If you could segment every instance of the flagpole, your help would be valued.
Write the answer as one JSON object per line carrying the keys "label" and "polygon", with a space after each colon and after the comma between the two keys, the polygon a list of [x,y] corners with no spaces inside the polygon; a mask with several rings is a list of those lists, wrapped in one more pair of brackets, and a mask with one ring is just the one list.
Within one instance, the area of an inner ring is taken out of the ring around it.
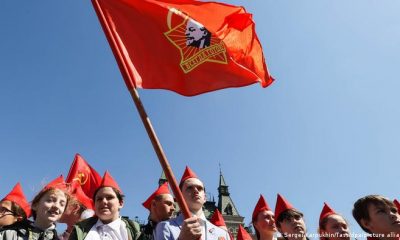
{"label": "flagpole", "polygon": [[165,154],[162,147],[149,118],[140,99],[137,89],[135,88],[130,90],[130,93],[138,111],[141,119],[143,123],[157,155],[160,163],[177,201],[185,219],[191,217],[189,209],[184,199],[181,191],[178,185],[175,177]]}
{"label": "flagpole", "polygon": [[185,219],[191,217],[191,214],[187,205],[179,188],[175,177],[169,163],[156,134],[154,129],[141,101],[133,80],[135,75],[127,65],[129,65],[125,55],[123,53],[123,49],[118,40],[118,38],[111,29],[111,26],[104,14],[98,0],[92,0],[92,3],[103,29],[119,66],[121,72],[126,83],[139,114],[157,155],[163,170],[170,185],[172,191],[180,208]]}

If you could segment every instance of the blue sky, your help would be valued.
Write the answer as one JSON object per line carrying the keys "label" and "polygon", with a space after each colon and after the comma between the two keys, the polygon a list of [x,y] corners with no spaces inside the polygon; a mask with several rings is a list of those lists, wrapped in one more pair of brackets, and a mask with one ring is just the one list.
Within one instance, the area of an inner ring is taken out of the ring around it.
{"label": "blue sky", "polygon": [[[304,212],[310,234],[315,232],[324,200],[348,219],[354,232],[362,233],[351,215],[352,205],[356,199],[367,194],[379,193],[391,198],[398,197],[400,123],[398,69],[400,65],[400,2],[393,0],[378,1],[366,0],[345,1],[309,0],[302,1],[234,0],[225,2],[243,6],[254,15],[257,30],[271,74],[277,79],[271,87],[264,89],[256,84],[248,87],[223,90],[189,98],[164,90],[139,90],[140,95],[178,180],[187,164],[203,179],[209,193],[216,197],[220,164],[235,204],[246,223],[250,222],[251,213],[260,193],[264,195],[271,206],[275,205],[276,193],[281,193],[297,208]],[[156,187],[161,169],[95,14],[89,1],[62,1],[47,0],[39,2],[0,1],[0,113],[0,158],[2,167],[0,195],[4,196],[17,181],[21,182],[30,200],[43,184],[62,173],[66,175],[75,153],[79,153],[101,173],[108,169],[118,182],[127,197],[122,214],[146,219],[147,211],[140,205]]]}

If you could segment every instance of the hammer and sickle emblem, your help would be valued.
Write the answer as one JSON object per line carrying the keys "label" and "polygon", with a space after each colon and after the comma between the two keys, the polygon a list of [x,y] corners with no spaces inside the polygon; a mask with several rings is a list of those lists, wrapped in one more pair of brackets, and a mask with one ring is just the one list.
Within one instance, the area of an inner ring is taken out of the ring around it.
{"label": "hammer and sickle emblem", "polygon": [[76,176],[73,180],[73,181],[77,181],[81,184],[79,185],[83,185],[87,182],[88,178],[88,174],[87,176],[86,174],[82,172],[78,172]]}

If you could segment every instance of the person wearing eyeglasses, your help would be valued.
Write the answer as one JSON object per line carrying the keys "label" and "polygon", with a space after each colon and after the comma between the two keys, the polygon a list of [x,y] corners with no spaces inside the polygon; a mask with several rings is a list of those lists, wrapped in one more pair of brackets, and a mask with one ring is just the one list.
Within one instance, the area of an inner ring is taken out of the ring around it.
{"label": "person wearing eyeglasses", "polygon": [[22,190],[20,183],[18,182],[11,191],[11,192],[6,195],[0,202],[0,230],[6,227],[25,220],[30,216],[31,210],[28,202]]}
{"label": "person wearing eyeglasses", "polygon": [[46,185],[34,198],[32,201],[32,212],[33,222],[29,221],[29,220],[17,222],[7,227],[0,231],[0,240],[58,240],[56,228],[56,223],[61,217],[68,203],[69,198],[70,198],[66,184],[62,176],[60,176]]}
{"label": "person wearing eyeglasses", "polygon": [[274,216],[276,220],[275,222],[278,230],[282,236],[286,240],[310,240],[307,236],[307,231],[306,224],[303,217],[303,213],[298,210],[291,205],[288,201],[279,194],[278,193],[277,200],[275,210],[275,214]]}

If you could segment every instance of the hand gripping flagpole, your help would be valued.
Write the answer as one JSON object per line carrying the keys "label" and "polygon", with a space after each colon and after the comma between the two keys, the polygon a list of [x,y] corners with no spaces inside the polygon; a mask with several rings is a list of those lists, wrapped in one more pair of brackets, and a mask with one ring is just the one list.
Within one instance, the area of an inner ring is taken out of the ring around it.
{"label": "hand gripping flagpole", "polygon": [[123,48],[116,35],[112,30],[108,21],[102,10],[98,0],[92,0],[92,3],[103,29],[110,45],[131,95],[146,130],[151,141],[160,163],[173,192],[179,206],[185,219],[191,217],[191,214],[187,205],[179,188],[175,177],[165,154],[160,143],[149,118],[147,115],[134,84],[134,75],[131,68],[127,66],[128,61],[123,53]]}

